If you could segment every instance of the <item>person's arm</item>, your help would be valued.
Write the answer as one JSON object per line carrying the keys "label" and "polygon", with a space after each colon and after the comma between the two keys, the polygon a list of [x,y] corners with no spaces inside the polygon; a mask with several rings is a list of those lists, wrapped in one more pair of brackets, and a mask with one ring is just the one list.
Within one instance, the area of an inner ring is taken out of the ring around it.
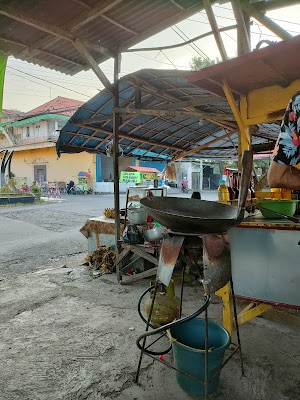
{"label": "person's arm", "polygon": [[271,188],[284,188],[292,190],[300,189],[300,170],[292,166],[280,164],[274,161],[272,161],[270,168],[268,172],[268,182]]}
{"label": "person's arm", "polygon": [[300,171],[292,165],[294,165],[300,161],[300,135],[299,131],[300,121],[300,89],[290,100],[285,112],[274,151],[274,159],[271,164],[268,174],[268,180],[270,187],[276,188],[283,188],[295,190],[296,189],[300,189]]}

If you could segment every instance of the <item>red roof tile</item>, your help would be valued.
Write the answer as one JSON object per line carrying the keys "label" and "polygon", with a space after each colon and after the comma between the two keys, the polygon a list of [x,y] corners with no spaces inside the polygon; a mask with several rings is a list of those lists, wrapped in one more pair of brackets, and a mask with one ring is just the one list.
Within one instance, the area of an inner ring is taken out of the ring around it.
{"label": "red roof tile", "polygon": [[58,114],[69,116],[72,116],[80,106],[85,103],[80,101],[58,96],[58,97],[29,111],[25,114],[32,116],[32,115],[45,114],[53,113]]}

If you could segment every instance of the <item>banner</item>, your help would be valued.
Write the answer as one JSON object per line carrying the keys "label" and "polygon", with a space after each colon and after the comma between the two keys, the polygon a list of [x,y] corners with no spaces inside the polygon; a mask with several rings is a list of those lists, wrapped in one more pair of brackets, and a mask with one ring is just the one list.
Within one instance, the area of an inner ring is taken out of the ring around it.
{"label": "banner", "polygon": [[135,172],[121,171],[120,176],[120,182],[126,182],[141,183],[141,176],[140,172]]}

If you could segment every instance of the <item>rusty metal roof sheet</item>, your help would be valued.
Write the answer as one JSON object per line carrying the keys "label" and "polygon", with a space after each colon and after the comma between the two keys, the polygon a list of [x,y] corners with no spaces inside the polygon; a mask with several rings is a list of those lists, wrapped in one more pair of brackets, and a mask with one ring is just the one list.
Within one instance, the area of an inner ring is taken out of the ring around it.
{"label": "rusty metal roof sheet", "polygon": [[300,78],[300,35],[291,39],[283,41],[238,57],[225,62],[208,67],[191,75],[188,80],[192,84],[224,97],[221,81],[226,80],[237,99],[240,95],[244,95],[252,90],[267,86],[278,85],[285,87],[295,80]]}
{"label": "rusty metal roof sheet", "polygon": [[59,0],[0,0],[0,51],[20,59],[62,72],[71,75],[88,68],[86,62],[71,43],[77,38],[85,42],[90,52],[98,63],[105,61],[117,50],[122,51],[190,16],[203,8],[201,0],[178,0],[174,1],[164,0]]}
{"label": "rusty metal roof sheet", "polygon": [[[143,159],[162,160],[167,160],[178,158],[183,155],[209,157],[235,156],[237,154],[238,140],[237,130],[227,101],[219,96],[213,96],[205,90],[197,88],[187,82],[193,71],[163,70],[140,70],[140,71],[123,77],[119,80],[120,102],[120,107],[134,108],[136,88],[141,89],[141,102],[140,107],[153,110],[153,115],[123,115],[120,127],[120,144],[124,155]],[[113,97],[106,89],[81,106],[62,129],[57,144],[58,153],[75,153],[83,151],[94,153],[105,153],[107,144],[113,137]],[[252,145],[262,145],[275,142],[279,127],[275,124],[260,127],[253,135]],[[156,110],[162,110],[174,105],[179,102],[181,109],[210,113],[211,119],[202,120],[198,117],[181,114],[173,115],[154,115]],[[212,119],[217,115],[224,115],[224,123]],[[184,107],[182,102],[193,103],[198,105],[194,107]],[[232,127],[224,130],[226,123]]]}

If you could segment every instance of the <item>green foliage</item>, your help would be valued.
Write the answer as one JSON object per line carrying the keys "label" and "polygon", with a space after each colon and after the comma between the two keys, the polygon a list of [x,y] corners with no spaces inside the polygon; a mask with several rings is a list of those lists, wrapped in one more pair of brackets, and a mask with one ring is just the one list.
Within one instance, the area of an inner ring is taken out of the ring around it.
{"label": "green foliage", "polygon": [[7,186],[10,188],[14,190],[16,189],[16,184],[17,182],[15,178],[13,177],[11,177],[7,182]]}
{"label": "green foliage", "polygon": [[32,184],[30,187],[31,192],[34,193],[41,193],[41,191],[39,187],[38,186],[34,180]]}
{"label": "green foliage", "polygon": [[271,160],[269,159],[256,159],[258,160],[254,160],[254,164],[255,168],[261,168],[262,172],[262,175],[264,175],[268,170],[269,169]]}
{"label": "green foliage", "polygon": [[238,169],[238,161],[233,161],[229,160],[231,161],[225,161],[224,164],[225,167],[234,169]]}
{"label": "green foliage", "polygon": [[0,193],[3,194],[16,194],[16,192],[12,187],[5,185],[7,186],[2,186],[0,189]]}
{"label": "green foliage", "polygon": [[221,61],[217,58],[214,60],[208,58],[204,58],[199,56],[200,57],[193,57],[190,63],[190,66],[191,70],[195,71],[200,70],[204,68],[208,67],[212,65],[217,64]]}

